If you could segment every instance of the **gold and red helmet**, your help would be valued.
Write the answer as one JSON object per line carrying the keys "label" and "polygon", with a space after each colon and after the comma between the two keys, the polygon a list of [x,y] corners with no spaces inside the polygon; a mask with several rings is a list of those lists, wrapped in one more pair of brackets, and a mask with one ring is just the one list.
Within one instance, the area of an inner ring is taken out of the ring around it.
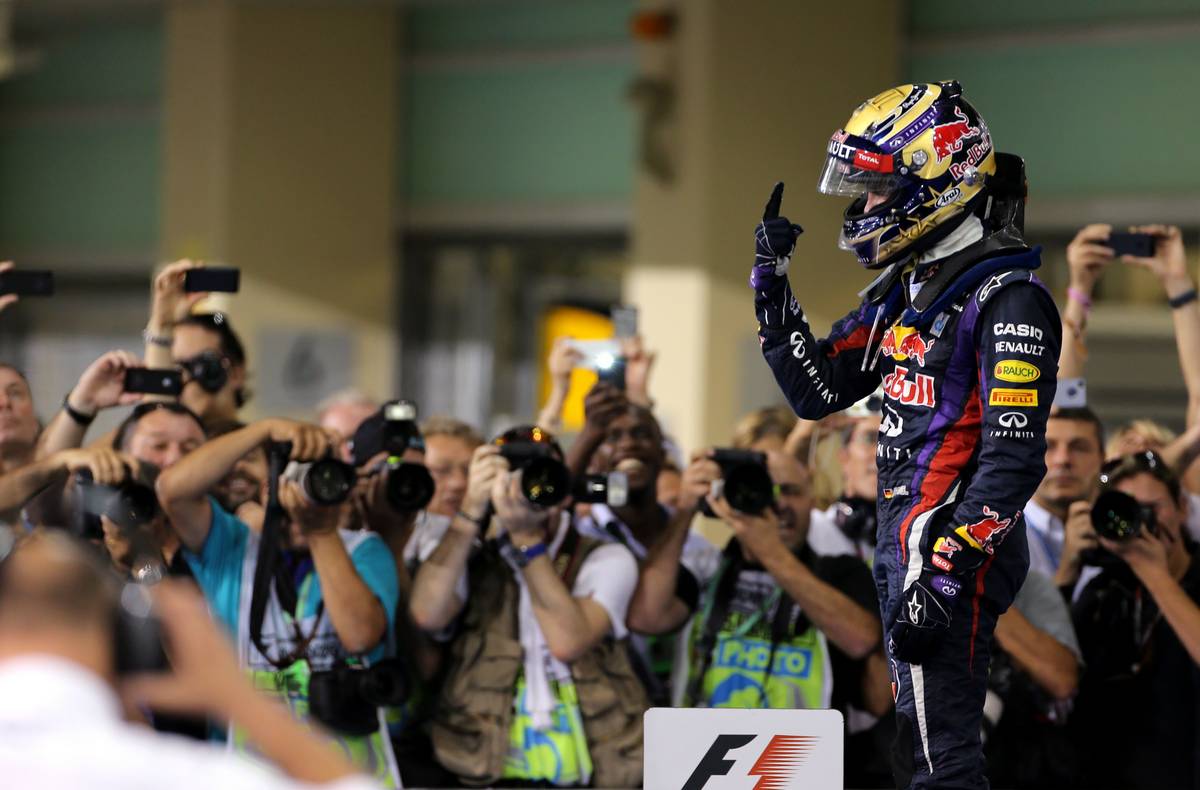
{"label": "gold and red helmet", "polygon": [[[833,134],[817,189],[824,194],[850,196],[855,199],[846,209],[839,246],[854,253],[867,268],[879,268],[923,252],[960,224],[978,205],[985,192],[985,177],[996,172],[995,150],[986,124],[973,107],[961,97],[961,86],[954,81],[908,85],[889,89],[860,105],[843,128]],[[868,193],[885,198],[883,202],[866,211]]]}

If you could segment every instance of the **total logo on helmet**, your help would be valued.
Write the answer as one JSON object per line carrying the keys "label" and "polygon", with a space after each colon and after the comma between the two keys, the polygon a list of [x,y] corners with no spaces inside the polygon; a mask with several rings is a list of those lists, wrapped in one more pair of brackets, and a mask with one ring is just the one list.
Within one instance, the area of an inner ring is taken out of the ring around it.
{"label": "total logo on helmet", "polygon": [[975,549],[985,551],[989,554],[993,553],[993,542],[999,540],[1013,525],[1021,516],[1020,510],[1012,517],[1005,519],[1001,519],[998,513],[985,505],[982,509],[984,518],[977,522],[960,526],[954,532]]}
{"label": "total logo on helmet", "polygon": [[880,349],[881,354],[898,361],[915,360],[920,367],[924,367],[926,355],[933,347],[935,340],[925,341],[915,328],[897,325],[888,329],[884,336]]}

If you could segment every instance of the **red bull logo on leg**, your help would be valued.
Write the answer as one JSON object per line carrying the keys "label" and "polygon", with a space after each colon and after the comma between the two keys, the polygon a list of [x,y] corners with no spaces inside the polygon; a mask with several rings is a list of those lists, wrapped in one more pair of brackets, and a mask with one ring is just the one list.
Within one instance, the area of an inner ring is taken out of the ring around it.
{"label": "red bull logo on leg", "polygon": [[880,350],[882,354],[897,361],[915,360],[919,367],[924,367],[926,355],[931,351],[936,340],[932,339],[926,341],[915,328],[896,325],[892,327],[885,333]]}
{"label": "red bull logo on leg", "polygon": [[969,120],[959,107],[954,107],[956,119],[946,124],[935,124],[933,128],[933,146],[938,163],[962,149],[965,140],[980,135],[979,127],[970,125]]}

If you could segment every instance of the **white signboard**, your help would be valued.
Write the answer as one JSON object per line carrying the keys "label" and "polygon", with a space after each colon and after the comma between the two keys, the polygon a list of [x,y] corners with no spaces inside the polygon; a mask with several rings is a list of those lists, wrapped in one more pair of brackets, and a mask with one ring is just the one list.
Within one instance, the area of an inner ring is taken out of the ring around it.
{"label": "white signboard", "polygon": [[783,790],[788,787],[809,790],[843,790],[844,727],[842,714],[835,710],[762,710],[654,708],[645,713],[645,789],[650,790]]}

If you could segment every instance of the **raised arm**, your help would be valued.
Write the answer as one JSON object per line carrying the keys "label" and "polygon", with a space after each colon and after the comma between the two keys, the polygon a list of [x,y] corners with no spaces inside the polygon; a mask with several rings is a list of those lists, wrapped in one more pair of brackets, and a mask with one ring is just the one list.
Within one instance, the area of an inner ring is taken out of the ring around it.
{"label": "raised arm", "polygon": [[63,450],[8,473],[0,478],[0,511],[14,510],[20,508],[30,499],[52,484],[63,482],[70,473],[86,470],[90,472],[95,482],[107,485],[117,484],[124,479],[127,473],[127,460],[111,449],[105,448]]}
{"label": "raised arm", "polygon": [[[551,654],[560,661],[571,662],[583,655],[615,628],[605,607],[591,598],[576,598],[557,571],[548,552],[543,552],[528,562],[522,570],[529,592],[534,614]],[[514,546],[531,546],[548,541],[547,529],[555,528],[558,510],[539,511],[521,494],[520,473],[498,475],[493,483],[492,498],[498,524],[508,535]],[[636,564],[629,554],[628,593],[632,593],[636,580]]]}
{"label": "raised arm", "polygon": [[1081,229],[1067,247],[1066,253],[1069,275],[1069,284],[1066,301],[1061,314],[1062,342],[1059,360],[1059,377],[1063,380],[1084,378],[1084,369],[1087,356],[1086,341],[1087,323],[1095,287],[1104,269],[1113,259],[1113,251],[1105,244],[1112,230],[1108,224],[1091,224]]}
{"label": "raised arm", "polygon": [[325,610],[342,646],[349,652],[360,654],[370,652],[386,637],[388,625],[387,611],[357,570],[337,529],[341,506],[324,506],[308,501],[298,484],[290,481],[280,485],[279,501],[291,520],[297,524],[306,538],[320,584]]}
{"label": "raised arm", "polygon": [[1194,297],[1182,302],[1188,293],[1195,294],[1195,282],[1188,269],[1181,231],[1177,226],[1149,225],[1131,228],[1131,232],[1148,234],[1155,237],[1155,253],[1153,257],[1144,258],[1127,255],[1122,256],[1123,262],[1152,272],[1159,281],[1168,300],[1181,300],[1182,304],[1172,310],[1176,342],[1188,397],[1188,426],[1194,424],[1200,416],[1200,303]]}
{"label": "raised arm", "polygon": [[455,515],[438,546],[430,557],[420,565],[413,581],[410,614],[415,624],[424,631],[435,632],[446,628],[462,610],[465,602],[459,590],[460,580],[464,578],[474,544],[484,526],[483,521],[489,511],[489,502],[494,481],[507,470],[507,464],[493,445],[482,445],[475,450],[468,477],[468,491],[461,511]]}
{"label": "raised arm", "polygon": [[186,317],[193,305],[208,295],[206,292],[184,292],[184,279],[188,270],[203,267],[204,263],[188,260],[179,260],[164,267],[154,279],[152,286],[150,316],[144,333],[146,365],[150,368],[169,368],[175,365],[171,352],[174,330],[177,323]]}
{"label": "raised arm", "polygon": [[569,392],[572,372],[582,355],[571,343],[571,337],[557,337],[554,342],[547,360],[547,371],[550,379],[551,389],[546,402],[537,416],[536,425],[552,433],[558,433],[562,428],[562,412]]}
{"label": "raised arm", "polygon": [[330,436],[314,426],[283,419],[267,419],[255,423],[201,445],[159,476],[156,483],[156,490],[161,504],[184,546],[194,553],[202,551],[212,520],[209,493],[243,456],[266,441],[292,442],[291,459],[314,460],[323,456],[329,450]]}
{"label": "raised arm", "polygon": [[756,260],[749,282],[755,293],[755,309],[762,352],[793,409],[800,418],[816,419],[845,408],[874,391],[880,380],[866,359],[869,335],[868,309],[864,304],[834,325],[828,337],[817,341],[792,290],[787,274],[796,241],[802,229],[779,215],[784,184],[780,183],[775,187],[756,232]]}
{"label": "raised arm", "polygon": [[37,447],[37,458],[44,458],[62,450],[82,446],[89,424],[101,410],[117,406],[134,404],[141,399],[142,395],[124,392],[124,376],[127,369],[140,366],[141,362],[133,354],[123,351],[110,351],[91,363],[67,396],[66,401],[40,435]]}
{"label": "raised arm", "polygon": [[584,400],[585,418],[584,427],[566,452],[566,464],[570,473],[573,478],[586,473],[592,457],[596,451],[605,440],[609,423],[628,408],[629,401],[625,393],[610,384],[599,382],[589,392]]}

